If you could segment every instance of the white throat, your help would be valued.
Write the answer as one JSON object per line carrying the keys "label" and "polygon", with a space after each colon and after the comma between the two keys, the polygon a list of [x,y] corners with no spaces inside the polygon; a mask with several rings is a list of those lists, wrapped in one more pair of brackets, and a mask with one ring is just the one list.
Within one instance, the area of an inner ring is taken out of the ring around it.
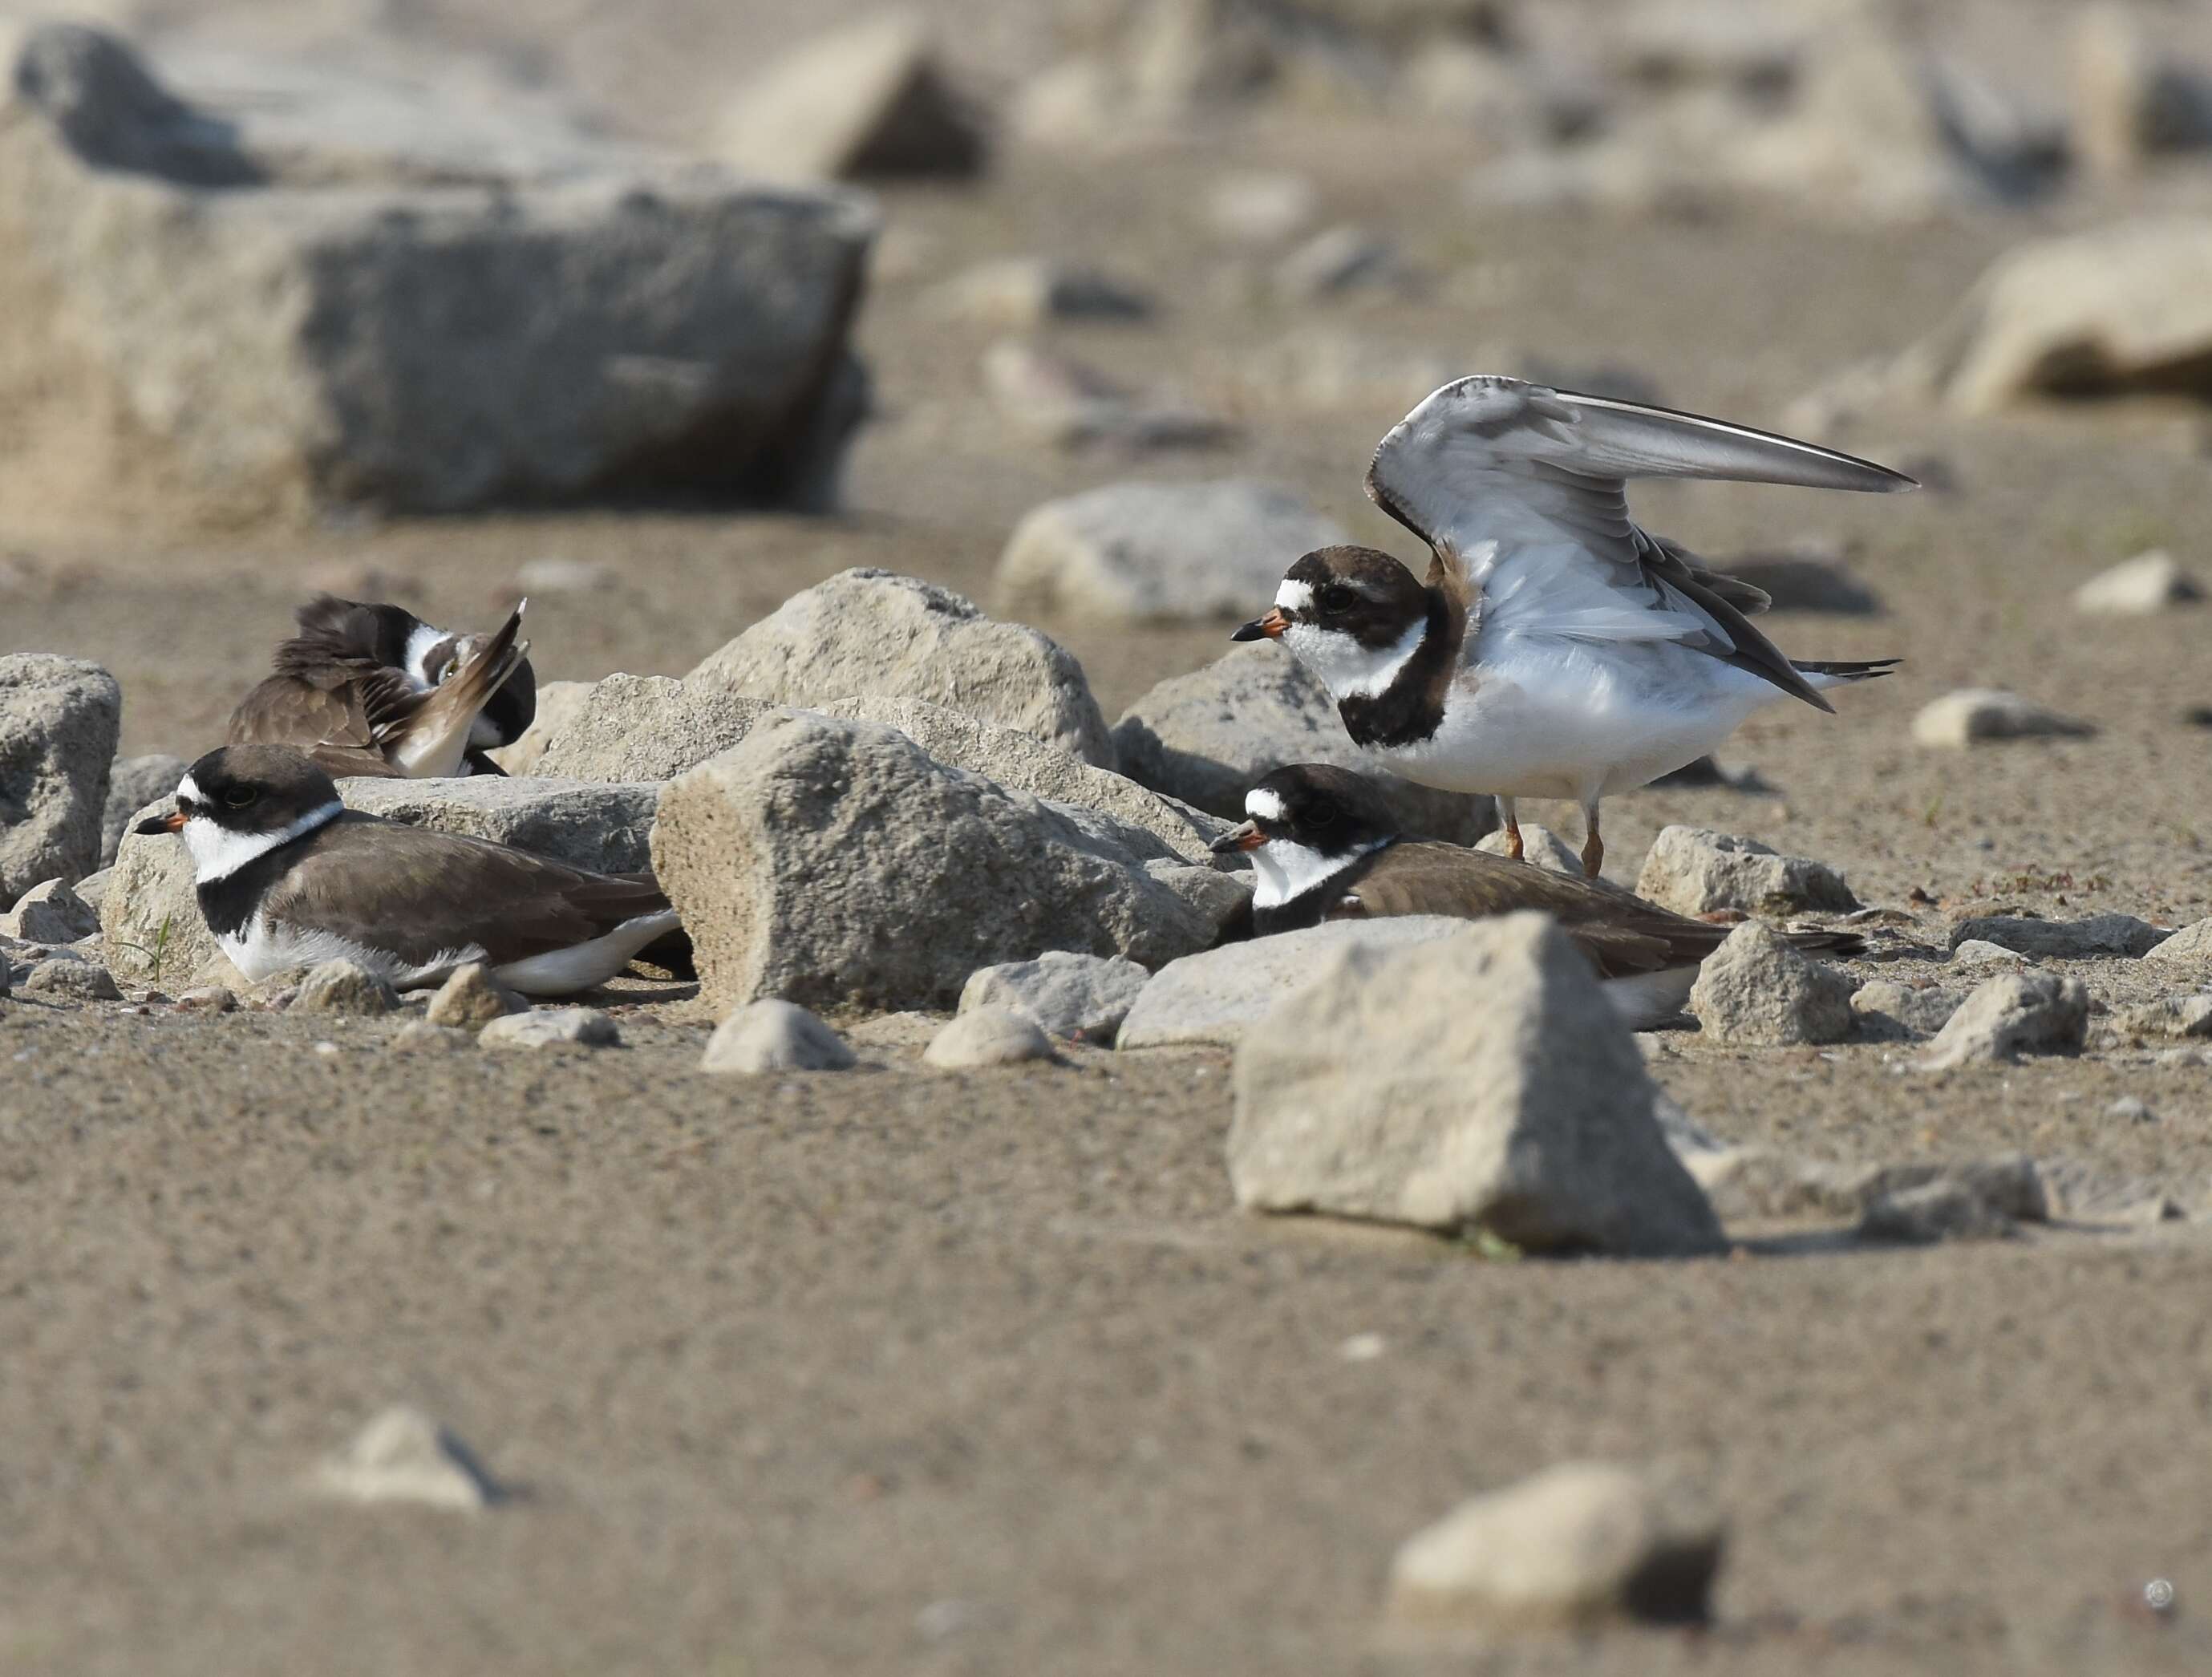
{"label": "white throat", "polygon": [[1255,877],[1254,907],[1259,910],[1278,908],[1322,885],[1365,856],[1387,845],[1388,839],[1370,843],[1347,855],[1332,857],[1286,839],[1272,840],[1250,853]]}
{"label": "white throat", "polygon": [[403,670],[417,691],[427,691],[439,684],[436,675],[428,668],[427,659],[438,646],[450,638],[445,632],[428,623],[418,623],[410,633],[403,654]]}
{"label": "white throat", "polygon": [[243,834],[225,829],[204,815],[187,819],[180,831],[194,863],[196,884],[207,884],[228,878],[251,862],[336,820],[345,811],[342,801],[334,799],[276,830]]}
{"label": "white throat", "polygon": [[1413,623],[1389,647],[1379,649],[1364,647],[1352,634],[1301,621],[1292,623],[1282,638],[1296,658],[1322,680],[1335,700],[1378,697],[1389,689],[1419,649],[1429,629],[1425,619]]}

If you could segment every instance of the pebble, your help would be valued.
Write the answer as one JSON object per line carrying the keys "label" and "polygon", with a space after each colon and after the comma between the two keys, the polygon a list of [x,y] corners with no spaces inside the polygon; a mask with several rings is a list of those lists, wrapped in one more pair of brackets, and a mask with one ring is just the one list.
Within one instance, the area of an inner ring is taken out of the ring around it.
{"label": "pebble", "polygon": [[857,1063],[853,1050],[835,1030],[809,1010],[785,1000],[764,998],[735,1010],[720,1023],[708,1041],[701,1062],[705,1072],[749,1074],[789,1071],[807,1072],[846,1070]]}
{"label": "pebble", "polygon": [[1910,1041],[1936,1035],[1966,998],[1964,992],[1932,987],[1916,987],[1889,980],[1875,980],[1859,987],[1851,998],[1851,1008],[1857,1020],[1859,1036],[1870,1040]]}
{"label": "pebble", "polygon": [[467,1030],[478,1030],[495,1020],[527,1010],[527,1000],[498,981],[487,964],[471,962],[455,971],[431,998],[425,1018],[429,1024]]}
{"label": "pebble", "polygon": [[2142,1122],[2156,1121],[2158,1115],[2147,1103],[2136,1097],[2124,1096],[2116,1099],[2105,1108],[2105,1115],[2116,1119]]}
{"label": "pebble", "polygon": [[378,1017],[393,1011],[398,1005],[397,992],[382,975],[352,959],[340,958],[319,964],[304,976],[290,1008],[302,1013],[339,1016]]}
{"label": "pebble", "polygon": [[1970,942],[1986,942],[2022,955],[2061,959],[2108,957],[2142,957],[2172,934],[2167,930],[2125,914],[2108,913],[2064,921],[2017,915],[1976,916],[1961,921],[1952,928],[1950,937],[1954,948]]}
{"label": "pebble", "polygon": [[1851,1005],[1856,981],[1845,972],[1807,957],[1763,922],[1753,920],[1737,927],[1703,964],[1687,1000],[1688,1011],[1698,1018],[1705,1035],[1718,1042],[1765,1046],[1837,1043],[1852,1036],[1856,1020]]}
{"label": "pebble", "polygon": [[1405,1542],[1391,1564],[1389,1607],[1394,1616],[1419,1622],[1504,1631],[1591,1626],[1611,1619],[1695,1624],[1710,1617],[1710,1594],[1723,1548],[1723,1527],[1715,1514],[1684,1487],[1617,1464],[1570,1461],[1516,1484],[1474,1498]]}
{"label": "pebble", "polygon": [[36,884],[20,896],[11,908],[0,914],[0,934],[34,944],[53,945],[69,944],[100,932],[98,915],[70,885],[56,878]]}
{"label": "pebble", "polygon": [[392,1039],[393,1047],[404,1049],[423,1049],[450,1052],[473,1046],[477,1039],[469,1030],[437,1024],[425,1019],[411,1019],[400,1027]]}
{"label": "pebble", "polygon": [[2090,615],[2127,616],[2154,615],[2177,605],[2197,601],[2203,597],[2203,586],[2164,549],[2146,551],[2106,571],[2081,585],[2073,595],[2076,610]]}
{"label": "pebble", "polygon": [[[1524,861],[1550,871],[1581,877],[1584,872],[1580,854],[1553,830],[1538,823],[1520,823]],[[1507,855],[1509,838],[1501,828],[1478,839],[1474,848],[1491,854]]]}
{"label": "pebble", "polygon": [[1813,859],[1780,854],[1759,841],[1679,824],[1662,829],[1653,842],[1637,878],[1636,894],[1678,913],[1695,916],[1728,908],[1773,915],[1804,911],[1848,912],[1861,906],[1841,872]]}
{"label": "pebble", "polygon": [[1318,234],[1283,258],[1273,276],[1276,290],[1289,300],[1309,301],[1337,296],[1358,289],[1398,286],[1404,283],[1407,274],[1395,246],[1386,239],[1356,226],[1344,225]]}
{"label": "pebble", "polygon": [[45,996],[75,1001],[116,1001],[123,1000],[118,987],[106,968],[82,959],[57,956],[34,963],[19,986],[20,993],[27,996]]}
{"label": "pebble", "polygon": [[2026,957],[2017,951],[1986,939],[1967,939],[1954,945],[1951,951],[1954,963],[1966,965],[2021,967],[2026,965]]}
{"label": "pebble", "polygon": [[1984,742],[2033,737],[2086,737],[2096,733],[2095,725],[2052,711],[2009,692],[1995,690],[1959,690],[1932,701],[1917,714],[1910,728],[1913,740],[1922,746],[1957,749]]}
{"label": "pebble", "polygon": [[2191,965],[2212,969],[2212,917],[2192,923],[2157,943],[2142,957],[2147,961],[2175,966]]}
{"label": "pebble", "polygon": [[234,993],[222,986],[202,986],[186,989],[176,997],[173,1006],[179,1012],[216,1014],[232,1012],[237,1009],[238,1000]]}
{"label": "pebble", "polygon": [[2008,1062],[2029,1054],[2079,1054],[2086,1039],[2089,1007],[2088,992],[2079,980],[2051,974],[2008,974],[1989,978],[1978,986],[1936,1036],[1920,1064],[1926,1070],[1946,1069],[1973,1062]]}
{"label": "pebble", "polygon": [[1050,1059],[1053,1054],[1051,1042],[1033,1019],[1004,1007],[984,1006],[961,1013],[933,1037],[922,1055],[926,1063],[944,1069],[963,1069]]}
{"label": "pebble", "polygon": [[477,1040],[485,1048],[536,1049],[569,1045],[593,1048],[618,1046],[622,1039],[615,1021],[603,1011],[588,1007],[564,1007],[532,1011],[496,1019],[483,1027]]}
{"label": "pebble", "polygon": [[939,288],[935,301],[939,312],[1006,328],[1033,329],[1057,321],[1134,321],[1153,313],[1154,301],[1141,288],[1108,274],[1042,258],[1016,257],[987,262],[953,277]]}
{"label": "pebble", "polygon": [[1142,965],[1121,959],[1054,950],[1031,961],[1000,963],[976,970],[961,992],[958,1011],[963,1014],[984,1007],[997,1007],[1024,1015],[1054,1037],[1110,1042],[1151,975]]}
{"label": "pebble", "polygon": [[1219,180],[1206,197],[1206,217],[1215,231],[1227,240],[1251,246],[1277,245],[1287,240],[1311,222],[1319,208],[1319,195],[1310,180],[1294,173],[1268,172],[1237,173]]}
{"label": "pebble", "polygon": [[461,1511],[477,1511],[507,1500],[513,1493],[495,1480],[474,1452],[456,1434],[418,1410],[403,1406],[386,1409],[366,1425],[344,1451],[321,1464],[313,1481],[325,1495],[361,1503],[404,1502]]}

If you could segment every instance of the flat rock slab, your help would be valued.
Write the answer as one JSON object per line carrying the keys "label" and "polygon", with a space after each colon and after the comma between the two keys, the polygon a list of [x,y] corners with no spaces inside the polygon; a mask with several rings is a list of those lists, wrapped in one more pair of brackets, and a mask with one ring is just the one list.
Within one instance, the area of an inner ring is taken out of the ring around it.
{"label": "flat rock slab", "polygon": [[[61,24],[32,32],[15,66],[18,116],[0,136],[0,185],[13,227],[0,258],[23,269],[11,295],[58,295],[149,455],[226,512],[295,513],[359,501],[426,513],[639,489],[679,489],[809,507],[830,503],[845,440],[862,413],[866,378],[845,346],[877,218],[864,201],[834,191],[769,188],[711,167],[574,138],[556,158],[535,133],[507,150],[478,143],[475,178],[425,170],[404,139],[380,158],[356,125],[334,157],[318,156],[311,124],[292,149],[247,150],[238,127],[179,100],[112,35]],[[465,301],[426,310],[423,297]]]}
{"label": "flat rock slab", "polygon": [[1950,943],[1954,952],[1971,942],[1984,943],[2025,956],[2065,959],[2109,957],[2130,958],[2146,957],[2172,935],[2167,930],[2125,914],[2106,913],[2068,921],[2008,915],[1972,917],[1956,923],[1950,932]]}
{"label": "flat rock slab", "polygon": [[1406,916],[1370,922],[1336,922],[1244,941],[1184,957],[1161,968],[1132,1003],[1115,1042],[1121,1050],[1195,1043],[1236,1048],[1249,1030],[1279,1004],[1314,981],[1316,973],[1337,951],[1348,949],[1396,950],[1435,941],[1465,929],[1468,921],[1444,916]]}

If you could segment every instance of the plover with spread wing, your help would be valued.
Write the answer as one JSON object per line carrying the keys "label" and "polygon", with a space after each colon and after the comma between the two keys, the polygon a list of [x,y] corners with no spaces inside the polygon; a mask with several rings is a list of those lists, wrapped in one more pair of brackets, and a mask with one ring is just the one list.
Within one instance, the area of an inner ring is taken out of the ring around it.
{"label": "plover with spread wing", "polygon": [[1707,569],[1680,545],[1643,531],[1627,516],[1626,479],[1686,477],[1883,493],[1917,488],[1913,479],[1848,455],[1722,421],[1480,374],[1435,391],[1382,439],[1364,480],[1370,497],[1431,549],[1425,582],[1389,554],[1351,545],[1307,553],[1288,570],[1269,612],[1237,630],[1235,639],[1278,638],[1328,687],[1350,736],[1392,774],[1443,790],[1495,794],[1514,855],[1521,854],[1514,799],[1525,796],[1574,799],[1585,815],[1584,871],[1595,878],[1602,862],[1598,809],[1604,795],[1640,787],[1711,751],[1756,708],[1786,696],[1829,711],[1822,690],[1885,674],[1896,659],[1821,664],[1787,659],[1747,619],[1770,603],[1761,590]]}

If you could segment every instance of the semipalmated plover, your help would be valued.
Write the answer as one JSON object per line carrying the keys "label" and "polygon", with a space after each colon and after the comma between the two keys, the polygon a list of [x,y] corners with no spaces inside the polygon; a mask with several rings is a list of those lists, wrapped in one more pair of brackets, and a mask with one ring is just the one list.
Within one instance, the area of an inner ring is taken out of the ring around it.
{"label": "semipalmated plover", "polygon": [[519,738],[535,715],[534,676],[520,635],[522,605],[491,635],[461,635],[439,629],[395,605],[352,602],[324,593],[295,613],[300,633],[276,647],[273,673],[252,690],[231,717],[226,737],[230,744],[290,744],[307,752],[331,775],[428,778],[501,772],[485,753]]}
{"label": "semipalmated plover", "polygon": [[1877,492],[1917,488],[1907,477],[1825,448],[1699,416],[1486,375],[1462,379],[1433,392],[1383,438],[1364,480],[1368,495],[1431,549],[1425,584],[1395,557],[1368,548],[1339,545],[1304,555],[1287,572],[1269,612],[1237,630],[1235,639],[1278,638],[1331,690],[1349,735],[1393,774],[1445,790],[1495,794],[1514,854],[1520,852],[1516,798],[1572,798],[1585,814],[1584,871],[1595,878],[1603,860],[1598,809],[1603,795],[1634,788],[1710,752],[1759,706],[1787,695],[1831,711],[1820,690],[1884,674],[1898,659],[1823,663],[1790,660],[1747,620],[1769,604],[1763,591],[1705,568],[1686,549],[1640,530],[1628,517],[1624,485],[1630,477],[1698,477]]}
{"label": "semipalmated plover", "polygon": [[526,995],[562,995],[593,987],[619,972],[646,946],[678,930],[678,917],[650,875],[599,875],[490,841],[398,823],[344,809],[331,776],[303,752],[288,746],[229,745],[200,757],[178,786],[175,811],[140,823],[138,833],[180,832],[194,863],[198,906],[224,952],[248,979],[343,957],[362,962],[401,989],[432,987],[471,961],[489,963],[501,983]]}
{"label": "semipalmated plover", "polygon": [[[1325,764],[1300,764],[1277,769],[1260,781],[1246,796],[1247,821],[1212,842],[1215,853],[1249,852],[1256,876],[1252,931],[1261,936],[1340,919],[1422,914],[1479,919],[1531,908],[1550,914],[1595,969],[1609,1000],[1634,1029],[1644,1029],[1681,1011],[1701,963],[1734,928],[1685,917],[1614,887],[1477,850],[1401,836],[1375,787],[1356,773]],[[1849,932],[1795,928],[1782,934],[1801,950],[1850,955],[1863,949],[1863,939]]]}

